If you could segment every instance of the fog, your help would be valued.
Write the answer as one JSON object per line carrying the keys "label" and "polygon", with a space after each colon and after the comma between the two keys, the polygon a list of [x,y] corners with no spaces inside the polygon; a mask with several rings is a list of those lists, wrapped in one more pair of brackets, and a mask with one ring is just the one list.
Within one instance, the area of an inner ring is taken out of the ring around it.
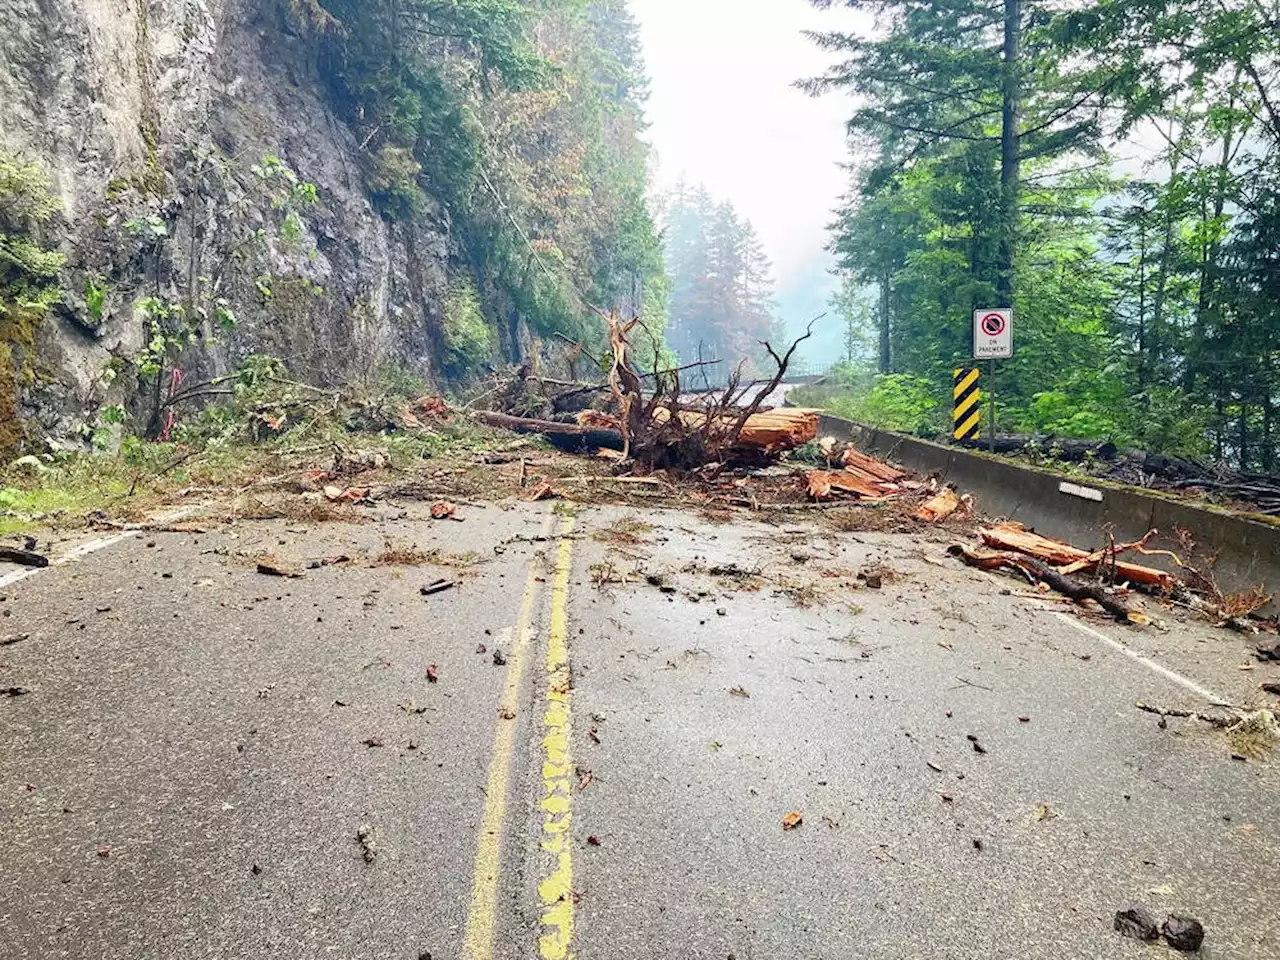
{"label": "fog", "polygon": [[821,72],[826,58],[801,32],[850,27],[862,19],[846,10],[819,11],[799,0],[632,0],[631,10],[640,23],[652,94],[648,105],[649,135],[656,152],[658,187],[669,187],[681,180],[704,183],[754,224],[773,266],[778,292],[784,297],[798,280],[810,285],[823,274],[814,265],[825,262],[826,224],[846,185],[844,123],[851,111],[845,97],[810,98],[792,86],[796,80]]}

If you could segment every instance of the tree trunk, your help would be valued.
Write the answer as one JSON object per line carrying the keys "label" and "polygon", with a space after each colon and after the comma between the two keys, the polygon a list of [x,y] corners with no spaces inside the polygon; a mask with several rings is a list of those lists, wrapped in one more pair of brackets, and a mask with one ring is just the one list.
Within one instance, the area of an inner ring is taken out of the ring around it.
{"label": "tree trunk", "polygon": [[1214,436],[1215,459],[1220,462],[1223,460],[1225,451],[1224,437],[1227,426],[1225,416],[1223,393],[1224,388],[1220,375],[1216,379],[1214,405],[1215,409]]}
{"label": "tree trunk", "polygon": [[1239,465],[1238,469],[1242,472],[1249,470],[1249,433],[1248,424],[1249,406],[1242,391],[1239,402],[1238,431]]}
{"label": "tree trunk", "polygon": [[1269,473],[1274,469],[1275,453],[1273,440],[1274,394],[1272,351],[1269,342],[1264,351],[1264,373],[1261,389],[1262,433],[1260,455],[1259,459],[1263,472]]}
{"label": "tree trunk", "polygon": [[[1177,219],[1174,209],[1165,209],[1164,231],[1153,308],[1150,333],[1151,346],[1150,353],[1157,366],[1156,375],[1160,376],[1161,372],[1158,367],[1161,360],[1164,345],[1163,324],[1165,303],[1170,269],[1172,264],[1174,237]],[[1172,184],[1178,175],[1180,151],[1176,149],[1171,154],[1169,183]],[[1185,126],[1178,139],[1179,144],[1185,141]],[[1175,121],[1171,120],[1169,139],[1172,144],[1173,125]]]}
{"label": "tree trunk", "polygon": [[1137,379],[1139,388],[1145,388],[1147,376],[1146,285],[1146,259],[1147,255],[1146,232],[1146,211],[1144,206],[1139,222],[1139,292],[1138,315],[1138,360]]}
{"label": "tree trunk", "polygon": [[887,271],[880,280],[880,305],[878,321],[879,343],[879,371],[883,374],[888,374],[892,372],[891,343],[890,336],[891,329],[890,312],[890,276]]}
{"label": "tree trunk", "polygon": [[[1218,262],[1221,246],[1219,238],[1215,235],[1205,249],[1201,264],[1198,297],[1192,344],[1187,356],[1182,388],[1188,393],[1194,392],[1197,372],[1197,354],[1203,341],[1208,324],[1208,315],[1213,308],[1214,288],[1218,273]],[[1226,124],[1223,135],[1222,152],[1217,171],[1213,204],[1213,218],[1215,222],[1221,218],[1225,207],[1225,197],[1234,136],[1235,100],[1234,93],[1229,102]]]}
{"label": "tree trunk", "polygon": [[1013,307],[1014,263],[1017,237],[1020,172],[1019,158],[1020,88],[1019,66],[1021,23],[1021,0],[1004,0],[1003,89],[1001,140],[1001,169],[1002,209],[996,284],[999,307]]}

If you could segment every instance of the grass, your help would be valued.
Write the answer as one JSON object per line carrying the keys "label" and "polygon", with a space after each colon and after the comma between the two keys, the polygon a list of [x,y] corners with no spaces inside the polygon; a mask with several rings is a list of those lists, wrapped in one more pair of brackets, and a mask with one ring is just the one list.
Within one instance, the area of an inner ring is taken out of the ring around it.
{"label": "grass", "polygon": [[596,530],[592,535],[595,540],[606,543],[628,545],[640,545],[648,542],[643,535],[653,532],[654,528],[652,524],[634,518],[628,517],[607,528]]}
{"label": "grass", "polygon": [[[83,452],[51,456],[0,469],[0,536],[51,528],[84,527],[98,511],[117,519],[140,519],[160,506],[180,499],[232,496],[227,519],[284,519],[308,522],[363,522],[358,511],[350,507],[291,496],[266,500],[248,494],[275,486],[294,487],[304,471],[330,469],[339,450],[381,454],[399,478],[421,476],[425,465],[438,471],[475,460],[475,455],[513,443],[511,435],[459,419],[415,429],[387,430],[385,417],[364,416],[365,408],[357,406],[355,414],[332,414],[332,399],[321,390],[321,401],[290,412],[291,429],[257,441],[250,440],[246,417],[235,407],[208,408],[176,432],[180,442],[158,443],[127,436],[119,453]],[[487,466],[483,481],[491,481],[498,471]]]}
{"label": "grass", "polygon": [[0,535],[20,533],[44,527],[55,527],[77,522],[93,511],[111,503],[120,501],[128,496],[132,481],[126,472],[74,461],[63,468],[53,468],[35,478],[25,473],[0,475]]}
{"label": "grass", "polygon": [[416,545],[408,545],[391,541],[386,541],[384,549],[374,556],[372,563],[376,566],[417,566],[425,564],[431,561],[431,555],[418,549]]}

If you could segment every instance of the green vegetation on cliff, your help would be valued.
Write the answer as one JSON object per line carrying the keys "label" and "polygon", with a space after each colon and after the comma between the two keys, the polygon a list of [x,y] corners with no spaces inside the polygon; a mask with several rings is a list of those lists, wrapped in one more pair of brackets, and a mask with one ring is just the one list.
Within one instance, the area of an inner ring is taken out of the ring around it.
{"label": "green vegetation on cliff", "polygon": [[56,277],[64,262],[63,254],[45,247],[39,234],[61,205],[50,193],[47,174],[42,166],[0,151],[0,454],[16,446],[21,437],[19,402],[22,387],[34,378],[36,331],[51,303],[57,299]]}
{"label": "green vegetation on cliff", "polygon": [[[286,7],[296,24],[315,35],[321,71],[333,101],[361,144],[366,190],[385,216],[396,221],[427,216],[450,223],[465,268],[472,276],[480,308],[509,356],[521,356],[521,331],[595,339],[600,333],[591,306],[641,311],[654,327],[662,327],[667,295],[659,239],[646,203],[647,149],[640,139],[645,85],[637,29],[622,0],[549,0],[539,3],[508,0],[291,0]],[[463,361],[472,366],[487,359],[474,335],[459,350],[456,302],[446,309],[447,366],[454,375]]]}

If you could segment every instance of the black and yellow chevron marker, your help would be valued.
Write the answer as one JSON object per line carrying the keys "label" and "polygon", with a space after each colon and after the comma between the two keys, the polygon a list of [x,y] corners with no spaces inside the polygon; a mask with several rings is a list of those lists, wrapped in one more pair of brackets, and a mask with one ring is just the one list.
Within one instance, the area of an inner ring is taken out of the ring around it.
{"label": "black and yellow chevron marker", "polygon": [[976,368],[956,368],[954,372],[954,382],[953,435],[956,440],[975,440],[979,437],[981,420],[981,391],[979,387],[980,371]]}

